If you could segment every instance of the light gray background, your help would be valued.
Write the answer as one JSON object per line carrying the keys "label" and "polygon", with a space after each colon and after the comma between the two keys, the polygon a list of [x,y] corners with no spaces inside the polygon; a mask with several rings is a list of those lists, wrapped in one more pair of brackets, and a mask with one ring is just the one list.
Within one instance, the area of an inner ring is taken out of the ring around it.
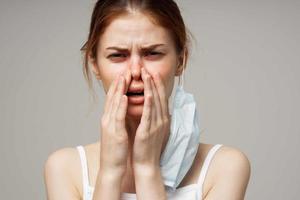
{"label": "light gray background", "polygon": [[[202,138],[203,143],[220,143],[238,148],[248,155],[251,162],[252,173],[245,199],[295,200],[299,198],[300,170],[299,152],[300,82],[299,78],[300,50],[299,44],[300,34],[300,1],[294,0],[279,1],[255,0],[242,1],[238,0],[219,0],[209,1],[188,0],[179,2],[186,23],[196,39],[186,75],[185,89],[195,94],[201,116]],[[100,100],[94,106],[89,98],[87,87],[82,74],[81,55],[79,50],[86,38],[93,5],[93,1],[52,1],[32,0],[28,1],[0,0],[0,89],[1,93],[0,106],[0,140],[1,160],[0,181],[1,199],[46,199],[42,172],[44,163],[50,153],[62,147],[74,147],[80,144],[89,144],[99,139],[98,122],[103,100],[101,89],[96,83],[95,86]]]}

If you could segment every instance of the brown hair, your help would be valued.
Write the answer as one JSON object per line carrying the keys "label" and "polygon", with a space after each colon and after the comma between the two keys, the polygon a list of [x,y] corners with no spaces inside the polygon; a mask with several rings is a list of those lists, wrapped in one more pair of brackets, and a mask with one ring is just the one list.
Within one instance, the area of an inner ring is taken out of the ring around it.
{"label": "brown hair", "polygon": [[187,59],[189,55],[189,37],[187,34],[188,31],[185,25],[179,9],[176,3],[172,0],[98,0],[96,3],[92,13],[90,26],[88,38],[84,45],[82,46],[81,50],[84,54],[83,69],[84,76],[88,84],[89,88],[93,90],[92,77],[88,66],[89,58],[97,61],[97,54],[98,42],[101,35],[105,30],[105,29],[115,18],[121,16],[119,15],[127,14],[133,11],[138,11],[148,15],[154,23],[159,25],[169,30],[175,42],[176,48],[178,54],[184,53],[185,59],[181,61],[183,66],[185,69],[186,65]]}

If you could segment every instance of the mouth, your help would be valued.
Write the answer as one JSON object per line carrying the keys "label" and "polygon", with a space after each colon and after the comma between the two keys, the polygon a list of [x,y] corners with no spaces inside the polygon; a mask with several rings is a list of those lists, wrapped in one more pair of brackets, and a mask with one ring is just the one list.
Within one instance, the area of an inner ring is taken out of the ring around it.
{"label": "mouth", "polygon": [[134,96],[144,96],[144,91],[140,91],[142,92],[128,92],[125,94],[129,97]]}
{"label": "mouth", "polygon": [[144,102],[144,91],[142,90],[138,90],[134,91],[128,91],[126,94],[128,98],[128,103],[132,105],[142,105]]}

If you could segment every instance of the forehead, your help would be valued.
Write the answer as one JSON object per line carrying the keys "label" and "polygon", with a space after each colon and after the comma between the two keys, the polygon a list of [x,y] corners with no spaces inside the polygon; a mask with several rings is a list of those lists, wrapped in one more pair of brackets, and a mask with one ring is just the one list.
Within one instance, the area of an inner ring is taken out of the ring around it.
{"label": "forehead", "polygon": [[106,29],[100,39],[101,41],[101,48],[104,48],[108,46],[115,45],[130,46],[134,45],[138,46],[149,45],[156,43],[164,43],[168,45],[171,45],[173,41],[169,32],[167,29],[152,22],[149,17],[144,14],[140,13],[135,13],[133,14],[129,14],[121,16],[113,20]]}

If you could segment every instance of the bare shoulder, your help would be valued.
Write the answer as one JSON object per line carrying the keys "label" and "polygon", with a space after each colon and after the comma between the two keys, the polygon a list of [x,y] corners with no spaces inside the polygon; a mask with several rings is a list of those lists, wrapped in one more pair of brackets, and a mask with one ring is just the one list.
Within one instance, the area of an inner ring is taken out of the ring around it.
{"label": "bare shoulder", "polygon": [[240,173],[239,175],[243,175],[248,176],[249,173],[250,175],[251,165],[247,155],[241,150],[235,147],[222,145],[218,151],[215,156],[215,165],[218,169],[217,171],[220,173],[218,177],[224,177],[224,173],[231,173],[231,175],[235,174]]}
{"label": "bare shoulder", "polygon": [[224,199],[243,199],[245,194],[248,183],[250,178],[251,170],[251,165],[247,155],[241,150],[235,147],[230,146],[222,145],[215,154],[210,167],[211,174],[212,180],[212,185],[208,192],[205,194],[206,200],[211,199],[217,199],[221,197]]}
{"label": "bare shoulder", "polygon": [[64,148],[63,148],[56,150],[49,155],[45,163],[44,168],[45,170],[49,169],[57,171],[65,171],[67,168],[69,171],[69,163],[72,162],[74,163],[74,160],[78,157],[76,148],[66,147]]}
{"label": "bare shoulder", "polygon": [[57,150],[51,153],[48,157],[44,165],[44,179],[47,191],[47,195],[49,199],[61,199],[62,197],[66,199],[80,199],[80,192],[77,186],[79,181],[78,171],[80,171],[78,163],[80,163],[78,153],[76,148],[66,147]]}

